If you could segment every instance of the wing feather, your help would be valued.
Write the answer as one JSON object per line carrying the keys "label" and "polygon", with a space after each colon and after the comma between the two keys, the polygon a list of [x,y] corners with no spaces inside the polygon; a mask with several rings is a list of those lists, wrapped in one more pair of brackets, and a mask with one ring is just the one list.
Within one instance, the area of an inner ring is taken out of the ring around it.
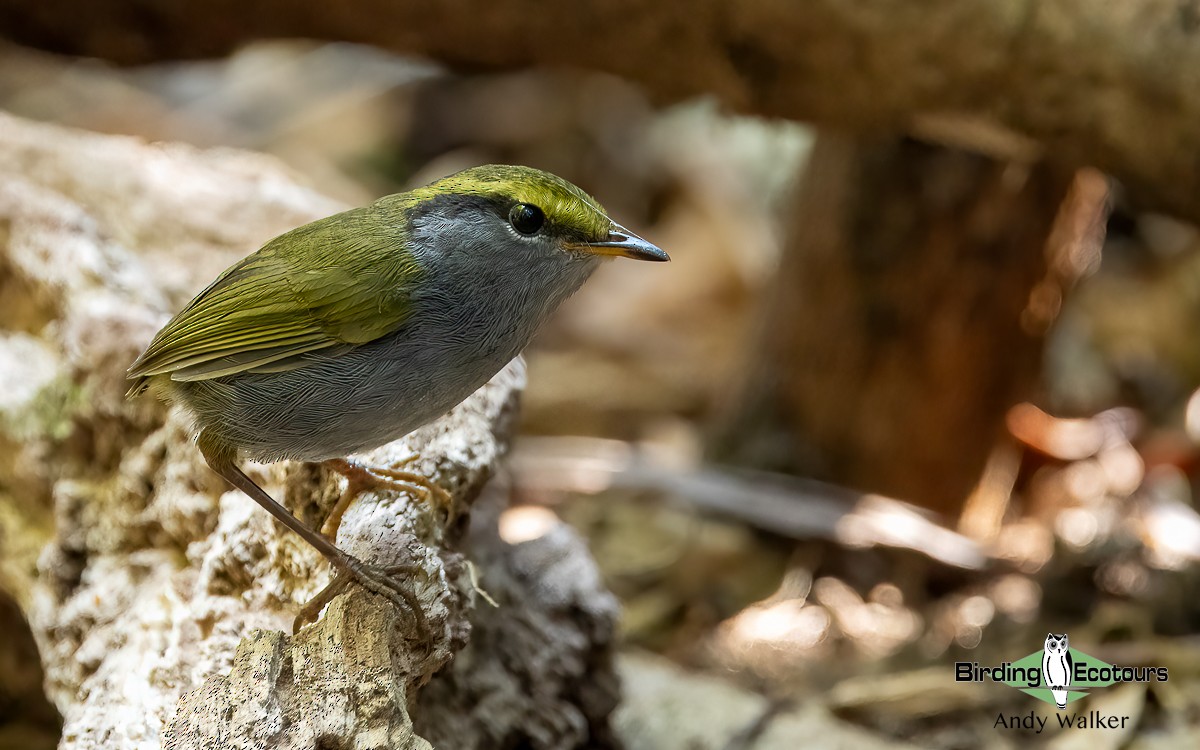
{"label": "wing feather", "polygon": [[[310,352],[328,348],[334,345],[323,341],[318,341],[306,346],[292,345],[227,354],[218,358],[206,359],[195,364],[191,364],[172,371],[171,376],[173,380],[185,382],[209,379],[242,372],[282,371],[279,367],[267,369],[269,365]],[[293,369],[304,364],[297,358],[289,367],[285,366],[281,369]]]}
{"label": "wing feather", "polygon": [[150,376],[167,375],[175,381],[203,380],[241,373],[273,372],[305,366],[307,360],[301,355],[324,350],[339,352],[368,342],[400,328],[410,313],[410,293],[420,271],[405,247],[404,228],[382,219],[374,205],[329,217],[286,233],[230,268],[166,324],[128,371],[135,382],[129,394],[141,392]]}

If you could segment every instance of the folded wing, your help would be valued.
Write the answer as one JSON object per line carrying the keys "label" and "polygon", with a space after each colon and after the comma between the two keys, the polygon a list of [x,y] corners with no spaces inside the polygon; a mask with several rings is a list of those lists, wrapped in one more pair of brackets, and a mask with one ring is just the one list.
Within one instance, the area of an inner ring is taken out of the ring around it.
{"label": "folded wing", "polygon": [[175,381],[203,380],[241,373],[275,372],[305,366],[305,354],[322,351],[328,354],[362,345],[398,329],[409,315],[410,290],[420,270],[405,251],[403,229],[371,218],[372,206],[326,218],[282,235],[226,271],[167,324],[129,369],[128,376],[136,381],[129,392],[132,397],[144,389],[149,377],[168,374]]}

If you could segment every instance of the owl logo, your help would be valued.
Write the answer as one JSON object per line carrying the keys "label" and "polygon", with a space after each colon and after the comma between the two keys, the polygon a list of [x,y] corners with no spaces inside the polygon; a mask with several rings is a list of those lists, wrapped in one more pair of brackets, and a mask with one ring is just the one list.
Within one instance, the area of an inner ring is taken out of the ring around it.
{"label": "owl logo", "polygon": [[1065,709],[1073,668],[1072,658],[1070,652],[1067,634],[1056,635],[1051,633],[1046,636],[1042,661],[1042,676],[1043,684],[1050,689],[1058,709]]}

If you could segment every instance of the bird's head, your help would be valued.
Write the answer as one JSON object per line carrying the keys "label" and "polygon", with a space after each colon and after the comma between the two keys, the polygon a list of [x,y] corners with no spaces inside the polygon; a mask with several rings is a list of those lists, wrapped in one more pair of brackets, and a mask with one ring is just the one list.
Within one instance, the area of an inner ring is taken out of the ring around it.
{"label": "bird's head", "polygon": [[592,263],[600,258],[619,257],[660,262],[669,260],[667,253],[613,221],[594,199],[578,187],[550,173],[523,166],[489,165],[465,170],[404,194],[405,208],[416,233],[428,237],[439,236],[446,251],[454,252],[449,246],[561,261],[570,260]]}

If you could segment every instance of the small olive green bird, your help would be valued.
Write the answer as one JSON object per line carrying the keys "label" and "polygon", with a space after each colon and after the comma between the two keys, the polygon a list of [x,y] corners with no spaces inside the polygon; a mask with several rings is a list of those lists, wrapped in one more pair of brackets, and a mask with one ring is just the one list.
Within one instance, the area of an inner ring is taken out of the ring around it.
{"label": "small olive green bird", "polygon": [[[158,396],[185,406],[198,426],[198,447],[209,466],[321,552],[338,571],[333,582],[302,611],[296,625],[315,617],[330,598],[352,581],[407,608],[423,630],[424,619],[412,593],[394,575],[408,569],[367,566],[332,543],[341,514],[357,492],[369,486],[400,486],[428,499],[445,493],[420,474],[358,465],[343,457],[389,443],[446,413],[490,379],[525,347],[541,323],[592,274],[602,261],[616,256],[651,261],[669,261],[666,253],[615,223],[594,199],[561,178],[532,168],[493,165],[468,169],[421,188],[381,198],[373,204],[324,218],[283,234],[228,269],[164,326],[128,371],[131,398],[151,387]],[[326,523],[328,538],[305,526],[249,478],[236,464],[242,457],[265,463],[289,459],[320,463],[348,477],[350,485]]]}

